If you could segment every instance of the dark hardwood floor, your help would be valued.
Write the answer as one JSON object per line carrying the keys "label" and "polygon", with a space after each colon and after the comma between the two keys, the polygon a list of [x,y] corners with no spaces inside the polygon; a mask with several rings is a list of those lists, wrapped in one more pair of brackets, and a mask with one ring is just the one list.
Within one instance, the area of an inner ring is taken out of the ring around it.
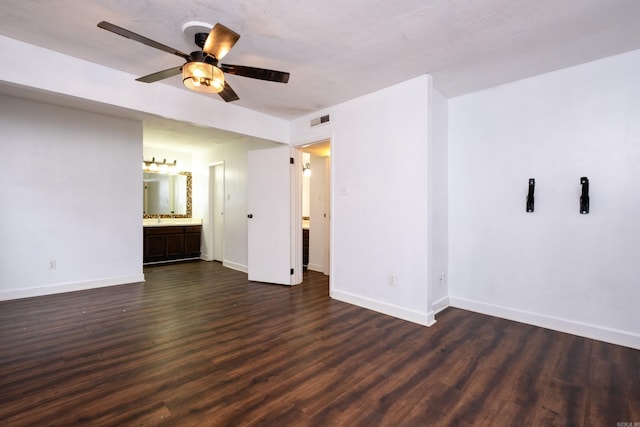
{"label": "dark hardwood floor", "polygon": [[456,309],[448,309],[439,315],[437,325],[428,328],[329,299],[327,278],[309,271],[302,286],[289,287],[248,282],[245,274],[223,268],[219,263],[199,262],[145,268],[147,282],[29,299],[0,302],[0,426],[102,425],[235,426],[242,425],[313,426],[615,426],[623,422],[640,422],[640,351]]}

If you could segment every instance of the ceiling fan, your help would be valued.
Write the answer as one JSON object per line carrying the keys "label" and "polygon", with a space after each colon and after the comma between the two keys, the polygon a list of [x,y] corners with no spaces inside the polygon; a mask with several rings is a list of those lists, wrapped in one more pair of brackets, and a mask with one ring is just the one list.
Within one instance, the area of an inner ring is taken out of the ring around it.
{"label": "ceiling fan", "polygon": [[238,33],[218,23],[208,32],[196,32],[194,36],[195,44],[201,49],[187,54],[158,42],[108,22],[102,21],[97,24],[98,27],[163,51],[182,57],[187,62],[182,65],[150,74],[136,79],[141,82],[152,83],[182,73],[184,85],[193,90],[210,93],[218,93],[224,101],[229,102],[240,99],[224,78],[223,73],[231,74],[245,77],[281,83],[287,83],[289,79],[289,73],[266,69],[239,65],[223,64],[218,63],[233,47],[240,37]]}

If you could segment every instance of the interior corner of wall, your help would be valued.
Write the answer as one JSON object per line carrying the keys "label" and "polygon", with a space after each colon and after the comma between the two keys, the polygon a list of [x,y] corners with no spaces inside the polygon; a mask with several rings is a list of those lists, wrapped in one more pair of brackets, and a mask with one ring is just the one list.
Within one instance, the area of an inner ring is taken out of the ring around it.
{"label": "interior corner of wall", "polygon": [[437,300],[432,303],[432,310],[434,314],[435,315],[436,315],[442,311],[450,306],[449,297],[448,295],[445,296]]}

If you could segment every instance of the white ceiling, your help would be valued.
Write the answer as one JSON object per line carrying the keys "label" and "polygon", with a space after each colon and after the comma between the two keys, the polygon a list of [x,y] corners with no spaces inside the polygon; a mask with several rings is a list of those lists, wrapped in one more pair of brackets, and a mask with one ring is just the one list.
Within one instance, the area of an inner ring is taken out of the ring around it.
{"label": "white ceiling", "polygon": [[[182,64],[181,58],[121,37],[96,27],[99,21],[106,20],[187,53],[197,48],[183,34],[181,28],[187,21],[219,22],[241,34],[241,39],[222,62],[268,68],[290,72],[292,77],[287,85],[232,76],[225,76],[239,96],[238,105],[285,119],[292,119],[423,74],[432,74],[436,88],[448,97],[455,96],[561,68],[640,48],[640,0],[277,0],[197,0],[180,2],[173,0],[2,0],[0,7],[0,34],[140,76]],[[183,87],[177,76],[155,84],[168,84]],[[2,58],[3,62],[17,58]]]}

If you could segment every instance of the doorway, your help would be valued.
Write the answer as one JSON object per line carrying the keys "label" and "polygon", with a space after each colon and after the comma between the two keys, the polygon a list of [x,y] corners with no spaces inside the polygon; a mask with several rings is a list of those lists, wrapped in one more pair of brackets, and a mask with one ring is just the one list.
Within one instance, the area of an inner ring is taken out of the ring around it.
{"label": "doorway", "polygon": [[302,162],[302,194],[301,201],[302,205],[303,261],[303,267],[309,270],[321,272],[325,275],[330,275],[330,231],[331,171],[330,140],[328,139],[300,147],[300,155]]}
{"label": "doorway", "polygon": [[210,259],[215,261],[224,262],[224,203],[225,199],[224,172],[224,162],[211,164],[209,168],[210,192],[209,220],[211,225],[212,239],[212,247]]}

